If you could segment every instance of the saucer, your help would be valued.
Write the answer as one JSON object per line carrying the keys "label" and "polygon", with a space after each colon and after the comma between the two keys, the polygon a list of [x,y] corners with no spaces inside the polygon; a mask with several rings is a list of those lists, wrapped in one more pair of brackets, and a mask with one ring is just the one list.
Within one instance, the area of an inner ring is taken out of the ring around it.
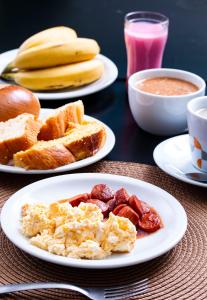
{"label": "saucer", "polygon": [[203,187],[207,187],[207,183],[203,183],[187,178],[184,173],[199,172],[199,170],[195,168],[192,164],[191,158],[191,154],[189,141],[189,137],[188,133],[183,135],[177,136],[166,140],[162,142],[154,149],[153,156],[156,164],[166,173],[184,182]]}

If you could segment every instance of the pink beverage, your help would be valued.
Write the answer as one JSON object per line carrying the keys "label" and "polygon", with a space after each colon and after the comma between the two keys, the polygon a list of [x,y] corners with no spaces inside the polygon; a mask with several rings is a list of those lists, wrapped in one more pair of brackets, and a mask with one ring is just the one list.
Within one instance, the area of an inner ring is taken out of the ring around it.
{"label": "pink beverage", "polygon": [[[152,22],[152,17],[148,21],[146,16],[145,18],[126,20],[125,27],[125,40],[127,52],[127,58],[128,62],[127,71],[127,77],[138,71],[146,69],[155,68],[160,68],[162,64],[162,60],[166,42],[168,34],[168,23],[159,21]],[[128,14],[129,15],[131,16],[133,14]],[[154,13],[149,13],[152,15]]]}

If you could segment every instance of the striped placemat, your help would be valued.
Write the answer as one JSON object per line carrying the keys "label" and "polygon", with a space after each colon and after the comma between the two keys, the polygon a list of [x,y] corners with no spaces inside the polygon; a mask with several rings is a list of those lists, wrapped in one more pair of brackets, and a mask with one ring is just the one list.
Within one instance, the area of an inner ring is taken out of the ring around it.
{"label": "striped placemat", "polygon": [[[206,189],[188,185],[177,180],[165,174],[156,167],[134,163],[115,162],[103,161],[91,166],[77,171],[80,172],[95,172],[108,173],[128,176],[146,181],[154,184],[166,190],[178,199],[184,207],[188,216],[188,230],[181,242],[175,248],[164,255],[149,262],[134,266],[120,269],[106,270],[83,270],[56,265],[42,261],[23,252],[14,246],[6,237],[2,231],[0,231],[0,284],[27,282],[50,281],[68,282],[85,286],[100,286],[119,285],[129,282],[135,282],[145,278],[149,278],[150,288],[147,293],[135,297],[132,299],[155,300],[164,300],[184,299],[193,300],[207,299],[207,191]],[[26,185],[37,180],[44,178],[43,176],[6,174],[0,173],[0,205],[1,207],[11,194]],[[85,297],[73,292],[62,290],[38,290],[34,291],[26,291],[3,296],[3,299],[85,299]]]}

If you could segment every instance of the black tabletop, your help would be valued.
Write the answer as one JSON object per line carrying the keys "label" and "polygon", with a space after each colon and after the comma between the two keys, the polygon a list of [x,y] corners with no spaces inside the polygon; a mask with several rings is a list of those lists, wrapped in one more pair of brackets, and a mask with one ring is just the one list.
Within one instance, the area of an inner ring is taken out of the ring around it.
{"label": "black tabletop", "polygon": [[[112,152],[108,155],[108,159],[113,160],[130,161],[143,163],[154,164],[152,154],[156,145],[166,138],[151,135],[141,130],[134,121],[129,109],[125,78],[126,70],[126,56],[123,35],[123,24],[124,16],[127,12],[139,10],[148,10],[161,12],[169,17],[170,21],[169,36],[163,62],[163,66],[191,71],[207,79],[206,57],[207,53],[207,20],[206,16],[207,10],[207,0],[141,0],[137,1],[133,0],[104,0],[100,1],[94,0],[44,0],[26,1],[20,0],[16,1],[0,0],[0,52],[16,48],[30,35],[47,28],[59,25],[64,25],[74,28],[79,36],[95,38],[101,46],[101,52],[115,62],[119,70],[119,76],[114,84],[100,92],[81,98],[84,102],[87,114],[98,118],[111,127],[116,136],[116,145]],[[65,99],[56,101],[41,101],[42,107],[57,107],[67,102]]]}

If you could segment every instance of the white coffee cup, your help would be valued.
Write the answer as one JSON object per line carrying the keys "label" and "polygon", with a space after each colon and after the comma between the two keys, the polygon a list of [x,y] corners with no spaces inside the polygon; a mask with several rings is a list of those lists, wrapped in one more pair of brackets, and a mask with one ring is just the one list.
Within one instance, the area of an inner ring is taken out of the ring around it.
{"label": "white coffee cup", "polygon": [[199,110],[203,109],[207,109],[207,96],[203,97],[196,98],[190,101],[187,106],[187,119],[189,131],[190,142],[192,161],[193,165],[197,168],[202,171],[207,172],[207,118],[206,118],[201,115],[199,115]]}
{"label": "white coffee cup", "polygon": [[[206,85],[204,80],[196,74],[182,70],[161,68],[159,69],[149,69],[135,73],[129,78],[128,85],[128,89],[129,103],[132,114],[137,124],[146,131],[158,135],[175,135],[187,131],[187,103],[193,98],[205,95],[205,89]],[[167,96],[151,94],[138,89],[137,86],[139,81],[156,77],[170,77],[191,82],[198,87],[197,91],[189,94],[174,96]]]}

